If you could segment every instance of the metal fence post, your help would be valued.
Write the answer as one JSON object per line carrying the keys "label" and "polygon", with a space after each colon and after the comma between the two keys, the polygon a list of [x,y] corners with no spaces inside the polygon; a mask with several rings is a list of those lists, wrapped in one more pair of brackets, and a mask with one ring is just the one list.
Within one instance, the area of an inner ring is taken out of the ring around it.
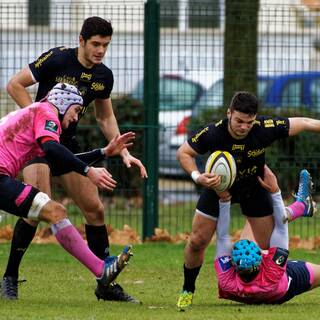
{"label": "metal fence post", "polygon": [[154,228],[158,226],[158,174],[159,154],[158,150],[159,124],[158,116],[159,110],[159,64],[160,14],[160,7],[157,0],[148,0],[145,6],[144,41],[144,114],[146,127],[144,133],[144,160],[148,173],[148,179],[144,182],[143,199],[143,239],[154,234]]}

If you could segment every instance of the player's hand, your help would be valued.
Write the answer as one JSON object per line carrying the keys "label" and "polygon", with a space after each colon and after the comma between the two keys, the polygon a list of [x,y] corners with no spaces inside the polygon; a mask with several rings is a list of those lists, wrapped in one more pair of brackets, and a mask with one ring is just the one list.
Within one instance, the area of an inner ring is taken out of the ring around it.
{"label": "player's hand", "polygon": [[260,177],[258,177],[258,180],[262,187],[266,189],[268,192],[273,193],[277,192],[280,190],[278,185],[276,176],[274,174],[266,164],[264,167],[264,175],[263,179]]}
{"label": "player's hand", "polygon": [[221,177],[212,173],[202,173],[197,180],[197,183],[205,187],[210,189],[214,189],[218,187],[220,185],[221,181]]}
{"label": "player's hand", "polygon": [[120,154],[123,160],[123,161],[127,168],[131,168],[132,165],[134,165],[138,167],[140,171],[140,174],[141,178],[148,178],[146,169],[140,160],[134,157],[125,149],[120,153]]}
{"label": "player's hand", "polygon": [[229,191],[228,190],[224,190],[226,191],[220,192],[216,191],[217,194],[222,202],[226,202],[231,200],[232,197]]}
{"label": "player's hand", "polygon": [[105,155],[109,157],[112,156],[119,155],[123,149],[125,149],[132,146],[134,142],[132,142],[135,138],[135,133],[133,132],[128,132],[121,135],[118,135],[114,137],[104,149]]}
{"label": "player's hand", "polygon": [[100,168],[90,167],[87,176],[91,181],[94,184],[99,188],[104,190],[113,191],[116,186],[117,182],[113,179],[112,180],[112,175],[104,168]]}

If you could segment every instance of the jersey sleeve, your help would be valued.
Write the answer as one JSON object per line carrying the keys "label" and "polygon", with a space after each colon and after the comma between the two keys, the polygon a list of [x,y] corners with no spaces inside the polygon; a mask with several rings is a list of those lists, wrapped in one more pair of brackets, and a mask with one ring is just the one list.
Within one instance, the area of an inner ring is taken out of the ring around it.
{"label": "jersey sleeve", "polygon": [[41,110],[36,114],[34,124],[35,139],[37,140],[42,137],[49,137],[53,140],[57,142],[60,140],[61,128],[60,122],[57,117],[53,114],[46,110]]}
{"label": "jersey sleeve", "polygon": [[38,59],[28,65],[34,77],[37,82],[44,81],[49,77],[50,79],[50,73],[54,72],[61,66],[65,66],[67,62],[64,61],[63,57],[60,53],[66,49],[65,47],[56,47],[58,48],[53,48],[49,50],[46,52],[42,53]]}
{"label": "jersey sleeve", "polygon": [[264,274],[265,278],[267,279],[269,283],[278,283],[281,278],[282,278],[283,274],[286,270],[287,261],[289,252],[286,250],[281,248],[275,247],[269,249],[268,254],[264,257],[265,261]]}
{"label": "jersey sleeve", "polygon": [[102,65],[97,68],[96,73],[96,78],[91,85],[92,90],[95,92],[95,98],[102,99],[106,99],[110,98],[111,92],[113,88],[114,83],[114,79],[112,70],[107,67],[103,65],[102,67]]}
{"label": "jersey sleeve", "polygon": [[290,126],[289,119],[285,117],[274,117],[260,116],[259,118],[258,116],[256,122],[261,129],[260,133],[261,137],[261,140],[265,142],[264,143],[266,147],[273,143],[275,141],[289,136],[289,130]]}
{"label": "jersey sleeve", "polygon": [[199,154],[204,154],[210,150],[214,149],[216,134],[217,136],[216,128],[214,124],[210,124],[208,125],[203,127],[197,131],[187,140],[189,145]]}

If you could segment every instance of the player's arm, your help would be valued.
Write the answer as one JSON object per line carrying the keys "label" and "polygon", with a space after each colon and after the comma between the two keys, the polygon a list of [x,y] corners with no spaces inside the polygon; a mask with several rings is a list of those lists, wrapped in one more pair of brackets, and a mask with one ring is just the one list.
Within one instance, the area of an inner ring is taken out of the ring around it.
{"label": "player's arm", "polygon": [[194,182],[207,188],[213,189],[219,186],[220,182],[220,177],[215,175],[214,173],[200,173],[196,165],[195,158],[198,154],[189,144],[186,140],[179,148],[177,152],[177,158],[180,163],[181,167],[191,176]]}
{"label": "player's arm", "polygon": [[289,118],[289,122],[290,126],[289,131],[289,136],[293,136],[298,134],[301,132],[305,131],[316,132],[320,132],[320,120],[310,118],[302,117],[291,117],[293,118]]}
{"label": "player's arm", "polygon": [[232,248],[232,244],[231,237],[229,233],[230,221],[230,213],[231,203],[230,201],[224,202],[223,203],[220,199],[219,204],[219,216],[217,224],[216,235],[217,233],[216,244],[216,258],[222,257],[225,256],[231,256]]}
{"label": "player's arm", "polygon": [[274,174],[266,164],[264,167],[264,173],[263,180],[260,176],[258,179],[262,187],[266,189],[270,193],[272,200],[273,207],[274,227],[270,239],[270,247],[280,247],[284,249],[288,249],[289,245],[288,223],[283,223],[283,219],[285,212],[285,208],[281,194],[280,188],[279,188],[276,176]]}
{"label": "player's arm", "polygon": [[86,166],[88,165],[78,158],[70,151],[62,145],[57,142],[50,137],[41,137],[38,141],[40,146],[45,153],[47,158],[50,159],[51,165],[59,167],[63,167],[65,173],[69,172],[74,171],[80,174],[88,177],[94,184],[100,188],[106,189],[112,191],[116,185],[116,181],[112,179],[111,173],[110,175],[105,168],[97,168]]}
{"label": "player's arm", "polygon": [[123,149],[132,146],[132,140],[135,139],[135,133],[131,132],[127,132],[127,133],[114,137],[106,147],[86,152],[75,154],[79,159],[91,166],[96,163],[106,158],[107,157],[118,155]]}
{"label": "player's arm", "polygon": [[8,93],[17,104],[21,107],[25,107],[29,105],[33,102],[31,97],[29,93],[26,89],[28,87],[34,84],[36,82],[35,81],[30,70],[28,66],[26,66],[12,77],[9,81],[7,85],[7,91]]}
{"label": "player's arm", "polygon": [[[116,136],[120,135],[120,130],[119,132],[118,124],[113,111],[112,105],[111,98],[106,99],[95,99],[95,114],[96,120],[98,124],[106,139],[110,141]],[[121,156],[125,165],[129,168],[133,165],[137,166],[139,168],[141,177],[146,179],[147,175],[146,170],[140,160],[132,156],[129,152],[127,148],[122,148],[124,149],[120,152],[120,156]]]}

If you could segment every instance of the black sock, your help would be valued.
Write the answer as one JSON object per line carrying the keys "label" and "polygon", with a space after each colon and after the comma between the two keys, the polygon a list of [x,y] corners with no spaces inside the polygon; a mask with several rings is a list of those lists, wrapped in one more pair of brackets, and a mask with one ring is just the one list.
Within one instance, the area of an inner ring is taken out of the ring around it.
{"label": "black sock", "polygon": [[19,272],[19,267],[24,254],[31,242],[36,232],[37,227],[32,226],[24,221],[21,217],[17,221],[15,226],[11,245],[10,254],[6,270],[4,276],[9,276],[18,278]]}
{"label": "black sock", "polygon": [[189,269],[184,265],[184,279],[183,290],[194,293],[195,289],[195,282],[198,275],[200,271],[201,267],[201,266],[195,268]]}
{"label": "black sock", "polygon": [[105,225],[100,226],[96,226],[88,225],[86,223],[85,228],[87,241],[90,249],[96,256],[103,260],[104,259],[108,256],[109,256],[109,244],[107,230]]}

